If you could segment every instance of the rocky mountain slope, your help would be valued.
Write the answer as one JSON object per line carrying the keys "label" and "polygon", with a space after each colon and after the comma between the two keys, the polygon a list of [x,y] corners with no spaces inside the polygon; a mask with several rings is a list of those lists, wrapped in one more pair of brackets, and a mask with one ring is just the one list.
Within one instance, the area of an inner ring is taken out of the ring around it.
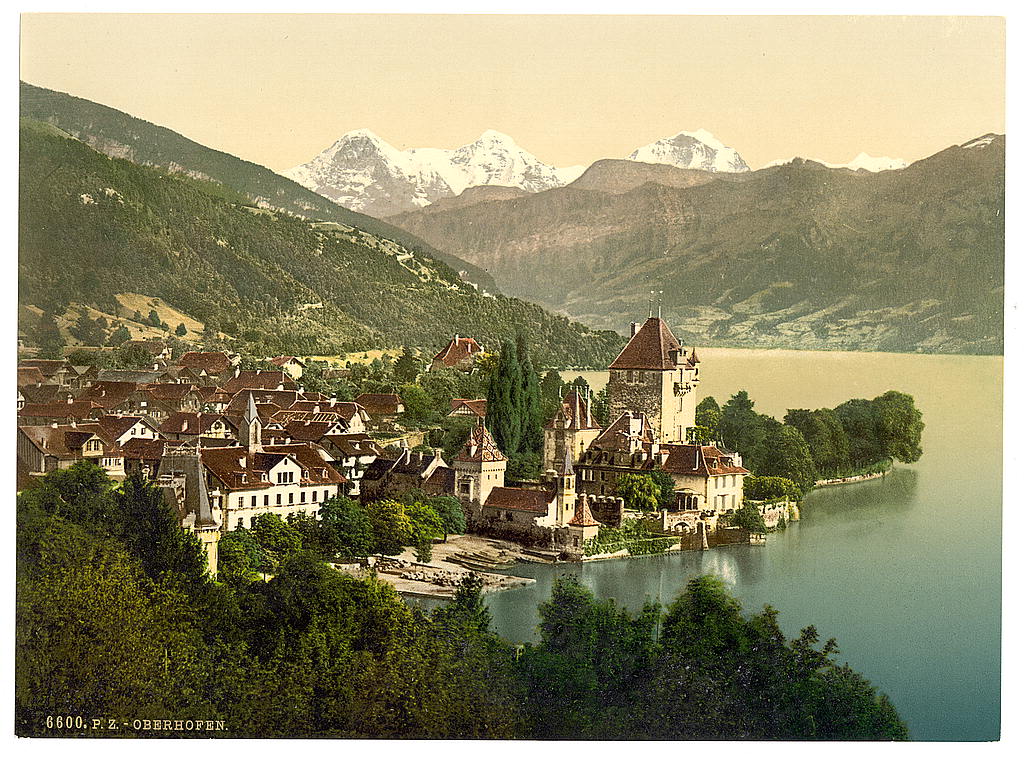
{"label": "rocky mountain slope", "polygon": [[490,201],[450,210],[423,210],[391,217],[389,221],[491,272],[500,288],[569,314],[592,325],[620,330],[645,311],[652,291],[661,292],[666,317],[684,342],[740,346],[973,353],[1002,352],[1005,137],[990,135],[949,148],[904,169],[877,173],[835,169],[802,160],[753,172],[669,174],[654,165],[626,162],[592,168],[572,185],[520,198]]}
{"label": "rocky mountain slope", "polygon": [[583,171],[583,167],[558,168],[545,164],[519,146],[508,136],[492,130],[485,131],[476,141],[453,150],[419,148],[400,151],[369,130],[362,129],[349,132],[306,164],[287,170],[284,174],[310,189],[348,208],[376,216],[384,216],[425,206],[440,199],[456,196],[472,186],[497,186],[518,188],[528,192],[537,192],[561,186],[574,179]]}
{"label": "rocky mountain slope", "polygon": [[596,332],[519,299],[485,295],[463,281],[444,263],[362,229],[333,222],[316,222],[251,206],[247,197],[220,184],[113,159],[43,123],[23,119],[20,138],[19,253],[19,303],[42,318],[93,310],[112,319],[127,316],[120,300],[128,292],[160,300],[213,336],[222,331],[255,354],[325,354],[404,345],[435,351],[456,333],[473,336],[489,348],[521,329],[528,333],[540,363],[599,365],[607,363],[621,347],[622,338],[611,332]]}
{"label": "rocky mountain slope", "polygon": [[635,150],[627,157],[630,161],[664,164],[685,169],[696,169],[711,172],[745,172],[751,170],[735,149],[726,146],[707,130],[701,129],[695,132],[681,132],[670,138],[664,138]]}
{"label": "rocky mountain slope", "polygon": [[199,144],[179,134],[104,105],[22,82],[20,88],[20,112],[22,118],[49,123],[107,155],[221,185],[241,194],[255,207],[283,211],[308,218],[333,222],[363,230],[374,236],[390,239],[403,246],[442,260],[466,280],[492,292],[495,286],[488,274],[466,262],[434,249],[406,232],[381,221],[338,205],[295,182],[261,166]]}

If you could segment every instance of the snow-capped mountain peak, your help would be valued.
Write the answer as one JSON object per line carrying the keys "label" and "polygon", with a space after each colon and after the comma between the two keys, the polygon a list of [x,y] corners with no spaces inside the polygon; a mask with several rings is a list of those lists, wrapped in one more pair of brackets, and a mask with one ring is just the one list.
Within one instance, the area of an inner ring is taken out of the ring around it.
{"label": "snow-capped mountain peak", "polygon": [[455,149],[418,148],[399,151],[367,128],[347,132],[329,148],[307,163],[285,171],[284,175],[348,208],[377,216],[384,216],[421,207],[439,199],[459,194],[469,186],[496,185],[520,188],[534,192],[562,186],[582,174],[584,167],[557,168],[547,165],[522,148],[508,135],[492,129],[485,130],[475,141]]}
{"label": "snow-capped mountain peak", "polygon": [[735,150],[725,145],[707,130],[702,128],[692,132],[682,131],[669,138],[664,138],[635,150],[626,158],[633,161],[670,165],[686,169],[697,169],[713,172],[745,172],[751,169]]}

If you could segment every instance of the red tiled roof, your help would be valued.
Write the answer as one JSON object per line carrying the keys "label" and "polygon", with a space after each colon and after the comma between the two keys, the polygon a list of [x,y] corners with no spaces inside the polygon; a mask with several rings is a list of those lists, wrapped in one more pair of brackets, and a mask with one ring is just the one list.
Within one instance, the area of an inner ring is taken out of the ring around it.
{"label": "red tiled roof", "polygon": [[322,440],[331,444],[346,457],[354,457],[370,455],[381,455],[383,450],[379,444],[362,433],[350,434],[326,435]]}
{"label": "red tiled roof", "polygon": [[229,426],[225,427],[230,433],[233,423],[230,418],[221,414],[186,412],[179,412],[169,415],[161,424],[159,430],[164,435],[199,435],[207,431],[216,420],[224,420]]}
{"label": "red tiled roof", "polygon": [[461,462],[495,462],[507,460],[498,447],[490,433],[483,424],[479,424],[471,430],[467,439],[455,460]]}
{"label": "red tiled roof", "polygon": [[[681,345],[664,321],[657,317],[650,317],[640,328],[608,368],[617,369],[671,370],[680,365],[688,363]],[[673,351],[678,351],[679,363],[674,362]]]}
{"label": "red tiled roof", "polygon": [[595,520],[592,514],[587,496],[585,494],[579,496],[577,500],[575,514],[568,524],[573,526],[590,527],[596,526],[601,527],[600,523]]}
{"label": "red tiled roof", "polygon": [[439,362],[446,366],[455,366],[468,360],[475,354],[482,352],[482,348],[473,338],[456,336],[452,338],[446,347],[436,354],[433,359],[434,362]]}
{"label": "red tiled roof", "polygon": [[40,451],[49,455],[66,458],[80,456],[83,444],[95,436],[103,442],[103,455],[116,455],[120,452],[112,440],[108,438],[97,423],[89,424],[50,426],[20,426],[19,430],[27,436]]}
{"label": "red tiled roof", "polygon": [[490,492],[484,505],[490,508],[514,510],[542,514],[546,514],[550,504],[555,499],[555,493],[549,490],[532,488],[502,487],[495,487]]}
{"label": "red tiled roof", "polygon": [[222,352],[185,352],[177,361],[177,365],[196,370],[204,370],[209,374],[220,374],[232,367],[232,362],[228,355]]}
{"label": "red tiled roof", "polygon": [[67,368],[68,364],[64,360],[44,359],[24,359],[19,362],[19,367],[24,368],[33,367],[38,369],[46,377],[51,377],[63,369]]}
{"label": "red tiled roof", "polygon": [[302,366],[306,365],[298,358],[294,356],[278,356],[271,359],[269,362],[278,366],[283,366],[290,362],[295,362]]}
{"label": "red tiled roof", "polygon": [[114,415],[105,415],[99,418],[98,422],[108,436],[115,440],[140,422],[146,423],[141,416],[135,415],[122,416]]}
{"label": "red tiled roof", "polygon": [[123,400],[138,390],[138,385],[130,381],[96,381],[79,395],[79,399],[97,400],[106,399],[116,399]]}
{"label": "red tiled roof", "polygon": [[355,402],[360,405],[371,415],[393,415],[399,413],[399,407],[404,404],[399,395],[392,393],[364,393],[356,397]]}
{"label": "red tiled roof", "polygon": [[487,399],[452,399],[451,404],[451,413],[448,415],[455,415],[460,408],[464,407],[469,410],[469,414],[481,417],[485,417],[487,413]]}
{"label": "red tiled roof", "polygon": [[188,383],[167,383],[165,384],[154,384],[148,385],[144,388],[151,399],[158,400],[182,400],[190,393],[196,391],[196,387]]}
{"label": "red tiled roof", "polygon": [[176,440],[141,438],[132,438],[120,447],[125,458],[134,460],[157,461],[162,457],[165,445],[175,446],[183,444],[183,441]]}
{"label": "red tiled roof", "polygon": [[734,465],[731,457],[714,446],[703,446],[683,444],[665,444],[660,446],[662,450],[669,450],[669,455],[661,468],[665,471],[674,474],[701,476],[713,476],[733,474],[749,474],[748,470],[740,466]]}

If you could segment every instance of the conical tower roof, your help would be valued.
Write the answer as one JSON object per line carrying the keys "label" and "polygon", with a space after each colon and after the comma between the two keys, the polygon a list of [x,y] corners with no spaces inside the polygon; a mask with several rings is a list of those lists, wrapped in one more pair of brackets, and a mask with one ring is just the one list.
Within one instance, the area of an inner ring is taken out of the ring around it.
{"label": "conical tower roof", "polygon": [[556,472],[559,476],[569,476],[575,474],[570,449],[567,444],[563,449],[563,458]]}
{"label": "conical tower roof", "polygon": [[572,526],[587,527],[600,526],[599,522],[595,520],[591,512],[589,501],[586,495],[582,493],[577,500],[575,514],[568,524]]}

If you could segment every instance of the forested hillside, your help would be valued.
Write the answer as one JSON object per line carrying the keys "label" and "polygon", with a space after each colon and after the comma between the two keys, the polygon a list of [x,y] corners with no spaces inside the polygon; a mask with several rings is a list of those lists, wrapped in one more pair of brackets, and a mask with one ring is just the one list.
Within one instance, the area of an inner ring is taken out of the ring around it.
{"label": "forested hillside", "polygon": [[328,354],[376,347],[406,345],[436,350],[454,333],[474,336],[486,346],[494,346],[521,327],[529,336],[540,363],[604,365],[623,341],[613,332],[595,332],[519,299],[485,295],[459,279],[454,271],[430,257],[361,230],[338,224],[313,223],[287,214],[253,209],[245,198],[220,184],[167,173],[104,155],[46,125],[24,121],[21,128],[19,301],[59,315],[72,301],[120,315],[115,293],[133,292],[159,298],[204,325],[209,335],[222,331],[259,353]]}
{"label": "forested hillside", "polygon": [[443,261],[469,281],[491,291],[495,288],[493,279],[484,271],[460,259],[439,251],[403,230],[371,217],[347,209],[264,167],[197,143],[173,131],[101,104],[21,82],[20,117],[49,123],[101,152],[114,157],[221,184],[241,194],[253,205],[286,211],[309,218],[335,222],[361,229],[379,237],[391,239],[411,249]]}

